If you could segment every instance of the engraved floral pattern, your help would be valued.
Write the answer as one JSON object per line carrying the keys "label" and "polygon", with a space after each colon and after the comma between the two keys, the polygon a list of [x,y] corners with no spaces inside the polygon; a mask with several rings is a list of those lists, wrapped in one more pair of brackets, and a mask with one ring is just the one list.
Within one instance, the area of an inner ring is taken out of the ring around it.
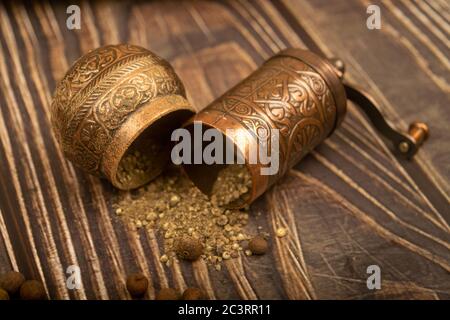
{"label": "engraved floral pattern", "polygon": [[99,167],[103,152],[113,137],[115,132],[131,113],[147,102],[157,97],[173,94],[185,96],[184,87],[169,64],[149,51],[138,46],[124,45],[107,46],[93,50],[77,60],[57,86],[52,106],[52,124],[57,137],[67,157],[91,173],[101,175]]}
{"label": "engraved floral pattern", "polygon": [[[281,169],[279,175],[281,175],[324,139],[332,129],[334,123],[336,108],[334,100],[324,80],[311,68],[299,60],[286,57],[278,57],[268,61],[257,71],[244,81],[236,88],[214,102],[211,108],[223,112],[236,119],[261,139],[270,139],[270,129],[275,128],[280,130],[280,161]],[[276,177],[270,180],[275,181]]]}

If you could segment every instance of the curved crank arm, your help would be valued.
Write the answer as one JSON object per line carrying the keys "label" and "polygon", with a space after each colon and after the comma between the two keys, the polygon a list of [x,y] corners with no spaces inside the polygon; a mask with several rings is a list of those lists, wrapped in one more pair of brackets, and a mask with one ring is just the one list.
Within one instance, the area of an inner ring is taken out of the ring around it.
{"label": "curved crank arm", "polygon": [[429,132],[427,125],[423,123],[419,122],[412,123],[410,126],[407,134],[403,134],[392,128],[385,119],[381,112],[379,110],[373,98],[365,92],[355,86],[344,83],[346,94],[348,99],[354,102],[362,109],[379,133],[381,134],[393,143],[394,147],[398,154],[408,159],[414,156],[423,142],[427,139]]}

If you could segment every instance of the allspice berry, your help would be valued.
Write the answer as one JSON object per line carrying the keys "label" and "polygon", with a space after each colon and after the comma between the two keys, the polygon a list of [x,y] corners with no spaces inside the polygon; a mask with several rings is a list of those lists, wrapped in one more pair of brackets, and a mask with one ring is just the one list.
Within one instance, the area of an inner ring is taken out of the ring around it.
{"label": "allspice berry", "polygon": [[20,298],[23,300],[46,300],[47,298],[46,292],[44,287],[42,283],[40,281],[34,280],[28,280],[24,282],[20,288]]}
{"label": "allspice berry", "polygon": [[13,295],[17,293],[22,285],[25,281],[25,277],[19,272],[14,271],[10,271],[0,276],[0,288],[1,288],[8,292],[9,295]]}
{"label": "allspice berry", "polygon": [[0,300],[8,300],[10,299],[9,295],[7,291],[1,288],[0,289]]}
{"label": "allspice berry", "polygon": [[171,288],[162,288],[156,295],[155,300],[179,300],[180,297],[178,292],[175,289]]}
{"label": "allspice berry", "polygon": [[206,298],[206,296],[202,290],[198,288],[194,287],[190,287],[185,290],[182,296],[182,299],[185,300],[205,300]]}
{"label": "allspice berry", "polygon": [[268,243],[266,239],[264,237],[260,236],[256,236],[250,240],[248,244],[248,248],[251,252],[253,254],[258,255],[262,255],[266,253],[268,249]]}
{"label": "allspice berry", "polygon": [[177,239],[175,246],[175,250],[179,258],[186,260],[193,261],[197,260],[200,257],[203,252],[203,246],[202,242],[198,239],[191,237],[184,237]]}
{"label": "allspice berry", "polygon": [[149,283],[148,279],[142,274],[140,273],[136,273],[128,276],[126,282],[126,286],[131,296],[136,298],[141,297],[145,294],[148,288]]}

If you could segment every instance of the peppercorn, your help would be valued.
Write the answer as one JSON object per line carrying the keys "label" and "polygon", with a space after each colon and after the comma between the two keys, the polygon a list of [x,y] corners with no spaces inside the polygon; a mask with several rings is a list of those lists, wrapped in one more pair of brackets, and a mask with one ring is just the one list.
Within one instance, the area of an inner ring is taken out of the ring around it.
{"label": "peppercorn", "polygon": [[201,289],[194,287],[190,287],[185,290],[182,296],[182,299],[185,300],[205,300],[206,298],[205,294],[204,293]]}
{"label": "peppercorn", "polygon": [[281,238],[287,235],[287,230],[288,229],[284,228],[281,227],[277,229],[276,232],[276,236],[280,238]]}
{"label": "peppercorn", "polygon": [[146,293],[149,283],[148,279],[142,274],[140,273],[136,273],[128,276],[126,282],[126,286],[131,296],[136,298],[141,297]]}
{"label": "peppercorn", "polygon": [[156,295],[155,300],[179,300],[180,297],[178,292],[175,289],[171,288],[162,288]]}
{"label": "peppercorn", "polygon": [[202,242],[198,239],[191,237],[183,237],[178,239],[177,238],[177,242],[175,246],[175,250],[178,256],[182,259],[192,261],[196,260],[200,257],[203,252],[203,246]]}
{"label": "peppercorn", "polygon": [[42,283],[36,280],[28,280],[24,282],[20,288],[20,298],[23,300],[46,300],[47,298],[46,292],[44,287]]}
{"label": "peppercorn", "polygon": [[9,295],[13,295],[17,293],[24,282],[25,281],[25,277],[20,273],[15,271],[10,271],[0,276],[0,288],[2,288],[7,291]]}
{"label": "peppercorn", "polygon": [[8,300],[10,299],[9,296],[8,292],[5,290],[1,288],[0,289],[0,300]]}
{"label": "peppercorn", "polygon": [[260,236],[256,236],[250,240],[248,244],[248,247],[252,254],[261,255],[262,255],[266,253],[268,249],[268,243],[266,239],[263,238],[265,237]]}

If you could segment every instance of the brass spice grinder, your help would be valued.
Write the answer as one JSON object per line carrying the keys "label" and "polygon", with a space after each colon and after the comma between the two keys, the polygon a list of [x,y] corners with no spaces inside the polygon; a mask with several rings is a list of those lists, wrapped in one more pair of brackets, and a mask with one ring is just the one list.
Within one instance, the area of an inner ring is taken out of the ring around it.
{"label": "brass spice grinder", "polygon": [[[371,98],[360,90],[343,82],[344,64],[339,59],[331,60],[324,59],[310,51],[290,48],[282,51],[267,61],[253,73],[190,119],[185,128],[192,128],[194,123],[200,123],[209,128],[215,128],[228,138],[241,154],[252,177],[252,187],[247,197],[233,203],[232,206],[241,207],[252,202],[263,193],[276,181],[335,130],[342,121],[346,113],[347,98],[356,102],[368,116],[376,128],[386,137],[393,142],[396,150],[407,158],[412,156],[427,136],[428,130],[424,123],[416,123],[411,126],[409,135],[404,135],[396,131],[386,122]],[[256,144],[261,141],[270,141],[270,136],[274,129],[278,129],[279,137],[279,171],[272,175],[263,175],[260,170],[263,165],[259,163],[251,163],[248,150],[257,150]],[[210,193],[220,166],[188,164],[183,166],[192,181],[205,193]],[[226,130],[231,128],[240,133],[227,136]],[[246,135],[245,140],[239,135]]]}
{"label": "brass spice grinder", "polygon": [[[164,60],[146,49],[134,45],[121,44],[101,47],[91,51],[78,59],[68,71],[63,79],[57,85],[52,105],[52,125],[58,141],[66,157],[79,167],[92,174],[106,178],[117,188],[125,190],[136,188],[148,182],[159,174],[170,159],[169,141],[172,130],[181,126],[196,111],[186,99],[185,89],[172,67]],[[135,169],[132,165],[140,161],[148,165]],[[127,162],[131,162],[131,166],[126,166]]]}
{"label": "brass spice grinder", "polygon": [[[57,86],[52,106],[52,126],[64,153],[73,163],[90,173],[106,178],[117,188],[127,190],[142,186],[158,175],[170,160],[168,147],[172,130],[183,126],[189,128],[197,121],[206,127],[218,129],[246,157],[253,144],[258,143],[259,136],[270,140],[272,129],[279,129],[279,169],[275,175],[261,175],[262,163],[252,163],[245,157],[245,163],[252,177],[252,187],[244,201],[234,203],[234,207],[241,207],[252,202],[265,191],[287,171],[336,129],[345,116],[347,99],[353,100],[367,115],[379,132],[393,142],[396,151],[407,158],[413,156],[428,134],[428,127],[422,123],[413,123],[408,134],[403,134],[396,131],[387,123],[371,98],[360,90],[343,82],[344,66],[340,60],[328,60],[306,50],[296,49],[287,49],[272,57],[253,73],[197,114],[187,100],[183,85],[171,66],[165,61],[149,51],[140,47],[122,44],[97,48],[78,59]],[[202,192],[209,193],[220,165],[183,165],[186,172]],[[148,167],[126,172],[125,178],[120,176],[122,163],[130,156],[137,158],[141,155],[147,156]],[[227,129],[234,129],[250,138],[243,144],[234,136],[226,136]]]}

